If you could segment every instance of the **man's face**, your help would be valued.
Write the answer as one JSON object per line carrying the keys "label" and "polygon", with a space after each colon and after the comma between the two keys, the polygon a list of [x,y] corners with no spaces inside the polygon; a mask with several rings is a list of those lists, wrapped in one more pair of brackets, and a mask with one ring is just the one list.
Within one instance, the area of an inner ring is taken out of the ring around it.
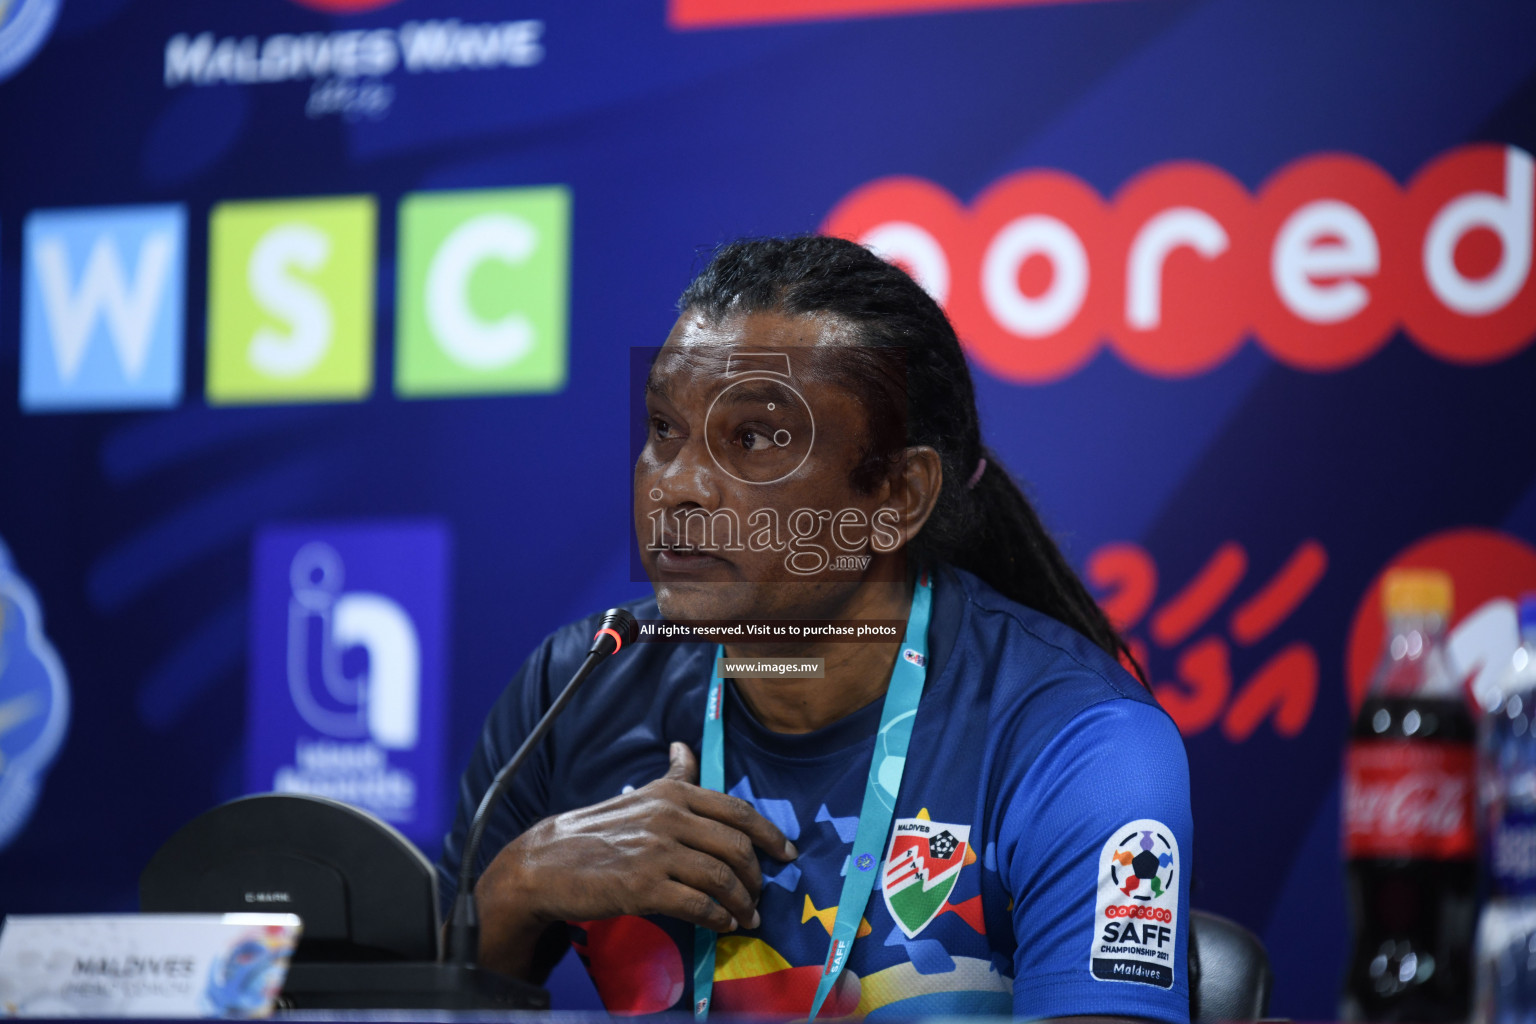
{"label": "man's face", "polygon": [[851,345],[853,331],[837,318],[759,313],[736,315],[715,323],[690,310],[678,320],[653,365],[647,387],[648,437],[634,470],[634,512],[642,559],[664,616],[672,619],[836,618],[865,578],[871,550],[883,537],[877,524],[892,514],[882,507],[882,488],[862,495],[850,484],[850,474],[862,455],[868,434],[864,411],[852,394],[829,381],[828,365],[838,346]]}

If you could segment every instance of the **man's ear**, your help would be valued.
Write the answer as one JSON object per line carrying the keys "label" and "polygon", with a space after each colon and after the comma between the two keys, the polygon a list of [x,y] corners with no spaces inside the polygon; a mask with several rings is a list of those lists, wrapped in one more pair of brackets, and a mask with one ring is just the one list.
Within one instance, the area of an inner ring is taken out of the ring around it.
{"label": "man's ear", "polygon": [[894,470],[884,505],[897,511],[898,521],[895,528],[901,535],[901,546],[905,547],[918,534],[936,506],[943,483],[942,459],[934,448],[927,446],[913,446],[905,448]]}

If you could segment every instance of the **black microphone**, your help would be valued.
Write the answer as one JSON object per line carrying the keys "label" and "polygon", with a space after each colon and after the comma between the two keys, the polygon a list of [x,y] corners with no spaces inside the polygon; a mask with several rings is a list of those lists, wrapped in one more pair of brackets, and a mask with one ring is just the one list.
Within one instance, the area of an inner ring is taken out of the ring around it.
{"label": "black microphone", "polygon": [[444,953],[444,962],[471,965],[478,961],[479,923],[473,892],[478,851],[492,810],[501,799],[523,763],[551,728],[554,721],[597,665],[627,644],[633,643],[638,635],[638,624],[631,613],[620,607],[604,613],[585,660],[511,758],[500,771],[479,805],[466,834],[458,879],[458,888],[451,916]]}

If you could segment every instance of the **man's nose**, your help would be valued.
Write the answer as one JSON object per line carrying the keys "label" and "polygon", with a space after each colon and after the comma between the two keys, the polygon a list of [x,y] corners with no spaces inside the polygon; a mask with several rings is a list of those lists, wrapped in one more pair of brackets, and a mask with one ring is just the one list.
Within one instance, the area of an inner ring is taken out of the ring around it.
{"label": "man's nose", "polygon": [[692,504],[712,511],[719,503],[718,469],[703,440],[696,436],[689,439],[658,475],[652,478],[650,485],[654,492],[649,496],[663,505],[673,506]]}

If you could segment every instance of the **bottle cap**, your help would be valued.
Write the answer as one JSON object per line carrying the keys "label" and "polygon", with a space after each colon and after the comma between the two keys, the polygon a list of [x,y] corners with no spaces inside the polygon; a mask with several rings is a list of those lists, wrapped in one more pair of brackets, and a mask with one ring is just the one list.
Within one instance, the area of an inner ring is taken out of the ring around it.
{"label": "bottle cap", "polygon": [[1519,625],[1522,632],[1536,629],[1536,592],[1527,592],[1521,596],[1519,603]]}
{"label": "bottle cap", "polygon": [[1435,615],[1448,620],[1452,607],[1453,583],[1449,574],[1442,571],[1429,569],[1397,569],[1387,573],[1383,581],[1383,609],[1387,616],[1414,616]]}

